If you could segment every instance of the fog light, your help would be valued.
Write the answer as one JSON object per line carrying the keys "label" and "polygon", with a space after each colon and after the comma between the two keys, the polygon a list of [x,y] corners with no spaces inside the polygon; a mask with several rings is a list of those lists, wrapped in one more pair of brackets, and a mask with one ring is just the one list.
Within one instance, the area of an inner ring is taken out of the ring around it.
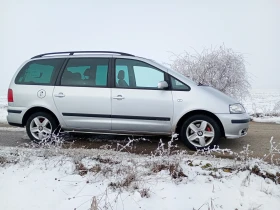
{"label": "fog light", "polygon": [[248,131],[247,127],[246,129],[241,130],[241,135],[243,136],[247,134],[247,129]]}

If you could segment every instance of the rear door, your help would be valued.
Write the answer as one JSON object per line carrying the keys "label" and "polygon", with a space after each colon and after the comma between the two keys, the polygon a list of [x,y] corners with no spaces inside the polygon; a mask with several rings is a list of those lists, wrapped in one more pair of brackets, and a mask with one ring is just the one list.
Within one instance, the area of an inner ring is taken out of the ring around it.
{"label": "rear door", "polygon": [[57,108],[67,127],[67,128],[84,130],[105,131],[111,130],[111,90],[108,84],[109,58],[92,58],[70,58],[62,72],[60,78],[59,85],[54,88],[53,97]]}
{"label": "rear door", "polygon": [[115,61],[114,70],[114,79],[115,86],[112,90],[112,131],[119,131],[143,133],[171,133],[171,123],[173,115],[173,107],[172,94],[170,90],[161,90],[157,88],[158,82],[162,81],[166,79],[166,73],[144,62],[138,60],[117,58]]}

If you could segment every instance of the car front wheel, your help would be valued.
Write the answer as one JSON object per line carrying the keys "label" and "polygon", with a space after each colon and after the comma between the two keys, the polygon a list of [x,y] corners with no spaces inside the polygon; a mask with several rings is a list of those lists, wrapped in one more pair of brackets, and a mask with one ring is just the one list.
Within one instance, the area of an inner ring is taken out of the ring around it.
{"label": "car front wheel", "polygon": [[184,123],[181,129],[180,136],[183,141],[187,147],[193,150],[201,149],[205,148],[210,147],[210,148],[217,144],[221,137],[221,132],[220,128],[218,124],[215,120],[208,116],[204,115],[194,115],[187,119]]}

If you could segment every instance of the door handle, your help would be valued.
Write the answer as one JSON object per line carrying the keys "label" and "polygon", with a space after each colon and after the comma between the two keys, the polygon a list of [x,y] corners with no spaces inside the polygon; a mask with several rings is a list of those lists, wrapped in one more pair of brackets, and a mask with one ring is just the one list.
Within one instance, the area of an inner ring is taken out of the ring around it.
{"label": "door handle", "polygon": [[118,95],[115,97],[112,98],[114,99],[121,100],[125,99],[122,95]]}
{"label": "door handle", "polygon": [[61,92],[58,94],[56,94],[53,96],[61,98],[66,96]]}

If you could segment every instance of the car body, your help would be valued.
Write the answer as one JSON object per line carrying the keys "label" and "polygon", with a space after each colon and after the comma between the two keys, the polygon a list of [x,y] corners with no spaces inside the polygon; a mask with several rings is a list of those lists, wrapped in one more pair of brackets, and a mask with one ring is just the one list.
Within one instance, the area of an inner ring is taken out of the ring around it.
{"label": "car body", "polygon": [[[201,116],[193,119],[197,128],[190,129],[189,135],[194,134],[198,136],[196,143],[186,146],[200,148],[213,145],[213,141],[199,143],[200,134],[207,128],[210,133],[215,128],[215,137],[238,138],[246,135],[248,129],[249,117],[242,106],[235,100],[221,92],[209,86],[199,85],[183,75],[152,60],[124,53],[107,51],[72,51],[59,53],[49,53],[36,56],[22,64],[16,72],[10,84],[8,95],[8,113],[7,120],[9,124],[16,126],[26,126],[30,138],[36,140],[44,138],[56,129],[52,126],[44,133],[43,118],[54,122],[55,126],[60,125],[63,130],[71,132],[84,132],[147,135],[170,135],[174,133],[185,134],[180,133],[185,122],[194,116]],[[36,113],[47,113],[47,117],[37,118],[37,122],[29,118]],[[209,124],[209,118],[214,122]],[[198,127],[203,126],[204,130]],[[216,124],[216,128],[211,124]],[[203,116],[207,117],[206,121]]]}

